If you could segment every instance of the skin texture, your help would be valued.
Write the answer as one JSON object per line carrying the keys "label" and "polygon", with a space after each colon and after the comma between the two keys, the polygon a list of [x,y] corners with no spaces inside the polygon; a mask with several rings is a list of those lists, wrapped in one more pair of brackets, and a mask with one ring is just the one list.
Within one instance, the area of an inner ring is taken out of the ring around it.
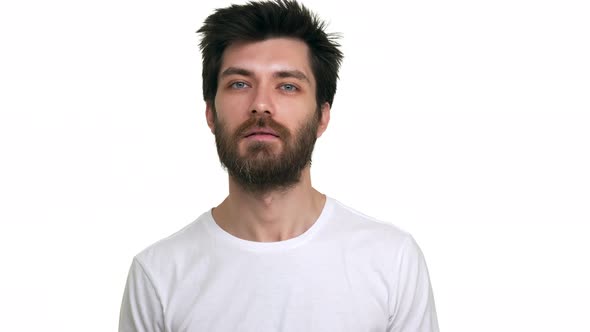
{"label": "skin texture", "polygon": [[[254,168],[264,169],[287,155],[295,146],[304,133],[316,135],[313,141],[326,131],[330,118],[330,106],[327,102],[319,106],[320,116],[318,117],[318,104],[315,97],[316,81],[310,66],[307,45],[299,40],[284,38],[273,38],[256,42],[236,42],[227,47],[223,54],[216,97],[213,103],[207,103],[206,112],[207,123],[213,134],[225,135],[236,154]],[[297,176],[286,180],[287,185],[250,187],[229,173],[229,195],[223,202],[212,210],[213,217],[218,225],[230,234],[246,240],[264,242],[281,241],[298,236],[311,227],[320,214],[325,202],[325,196],[312,187],[308,160],[301,160],[302,168]],[[273,129],[280,137],[262,136],[244,137],[244,131],[260,126]]]}

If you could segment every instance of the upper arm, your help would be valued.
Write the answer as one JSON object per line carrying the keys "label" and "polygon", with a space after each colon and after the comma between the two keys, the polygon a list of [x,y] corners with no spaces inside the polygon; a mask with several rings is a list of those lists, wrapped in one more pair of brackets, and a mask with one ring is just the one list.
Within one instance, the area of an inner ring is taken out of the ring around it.
{"label": "upper arm", "polygon": [[163,321],[163,309],[159,295],[152,281],[137,258],[134,258],[128,276],[123,297],[120,313],[119,326],[119,332],[164,332]]}
{"label": "upper arm", "polygon": [[424,257],[418,245],[412,237],[408,236],[402,246],[396,261],[396,271],[390,307],[391,312],[387,332],[439,332],[432,289],[428,271]]}

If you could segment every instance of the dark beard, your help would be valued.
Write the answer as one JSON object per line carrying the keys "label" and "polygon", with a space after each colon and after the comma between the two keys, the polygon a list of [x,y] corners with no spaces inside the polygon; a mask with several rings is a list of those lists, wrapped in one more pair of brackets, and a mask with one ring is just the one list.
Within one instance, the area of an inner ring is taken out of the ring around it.
{"label": "dark beard", "polygon": [[[229,175],[245,190],[249,192],[259,194],[277,190],[286,190],[299,182],[302,170],[311,163],[311,158],[317,137],[317,131],[319,124],[318,113],[314,113],[296,132],[294,137],[285,127],[275,122],[270,116],[254,116],[237,128],[233,134],[228,133],[225,125],[216,116],[214,129],[217,149],[222,166],[227,170]],[[249,142],[245,156],[239,156],[238,144],[244,137],[244,133],[248,130],[257,127],[264,127],[273,129],[279,134],[281,142],[269,142],[261,141]],[[282,144],[282,152],[275,154],[273,144]]]}

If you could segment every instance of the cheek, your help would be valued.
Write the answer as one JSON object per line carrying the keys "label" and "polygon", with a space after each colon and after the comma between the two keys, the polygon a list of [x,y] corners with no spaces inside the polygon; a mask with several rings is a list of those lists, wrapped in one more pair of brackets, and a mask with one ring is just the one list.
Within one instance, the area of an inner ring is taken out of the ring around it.
{"label": "cheek", "polygon": [[247,119],[248,113],[244,109],[244,105],[240,101],[235,98],[218,98],[215,102],[215,107],[216,115],[217,119],[223,122],[228,129],[234,129],[241,123]]}
{"label": "cheek", "polygon": [[289,127],[289,128],[292,131],[310,120],[311,116],[316,114],[317,109],[316,105],[312,102],[301,100],[293,101],[295,100],[288,100],[278,105],[277,110],[278,110],[275,114],[275,120]]}
{"label": "cheek", "polygon": [[219,107],[223,107],[229,110],[240,109],[248,108],[252,101],[253,95],[250,89],[240,91],[228,91],[222,90],[218,91],[216,98],[216,102]]}

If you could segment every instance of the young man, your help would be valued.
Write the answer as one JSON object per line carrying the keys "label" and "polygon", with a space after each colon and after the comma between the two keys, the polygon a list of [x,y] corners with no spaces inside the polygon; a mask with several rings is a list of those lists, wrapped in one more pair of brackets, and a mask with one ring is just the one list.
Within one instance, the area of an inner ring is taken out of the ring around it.
{"label": "young man", "polygon": [[390,224],[374,220],[317,191],[311,185],[310,174],[311,157],[315,141],[327,128],[342,55],[333,37],[324,32],[324,25],[304,7],[290,1],[252,3],[220,9],[207,18],[202,28],[203,86],[207,122],[215,136],[219,158],[229,173],[229,195],[221,204],[204,213],[195,221],[175,234],[148,247],[134,258],[126,285],[121,311],[119,331],[163,332],[206,331],[294,331],[385,331],[426,332],[439,331],[427,268],[419,247],[410,235]]}

